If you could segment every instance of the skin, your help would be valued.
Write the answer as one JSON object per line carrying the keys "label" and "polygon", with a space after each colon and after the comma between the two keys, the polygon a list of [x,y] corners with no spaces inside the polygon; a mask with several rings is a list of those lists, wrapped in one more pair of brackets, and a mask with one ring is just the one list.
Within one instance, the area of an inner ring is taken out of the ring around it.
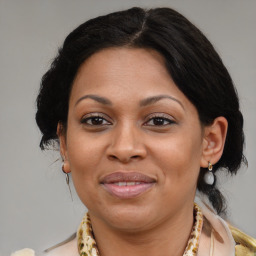
{"label": "skin", "polygon": [[[217,118],[210,127],[203,127],[199,120],[197,111],[194,106],[176,86],[165,67],[163,58],[157,52],[147,49],[121,48],[110,48],[101,51],[93,55],[82,64],[74,81],[70,97],[67,130],[63,131],[59,123],[58,130],[62,155],[64,158],[64,168],[66,172],[72,172],[72,178],[77,192],[81,200],[88,209],[91,217],[94,232],[101,256],[126,255],[182,255],[187,243],[193,223],[193,204],[200,167],[208,167],[208,160],[215,164],[221,156],[223,150],[227,128],[227,123],[224,117]],[[127,172],[138,172],[153,178],[156,182],[149,190],[133,198],[121,199],[111,194],[99,183],[105,176],[118,171]],[[104,102],[95,97],[104,97]],[[145,100],[157,96],[154,100]]]}

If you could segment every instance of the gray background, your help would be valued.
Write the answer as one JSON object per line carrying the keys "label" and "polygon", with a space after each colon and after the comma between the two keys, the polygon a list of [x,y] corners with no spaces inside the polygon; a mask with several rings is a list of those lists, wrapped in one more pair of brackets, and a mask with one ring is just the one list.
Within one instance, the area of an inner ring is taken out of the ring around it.
{"label": "gray background", "polygon": [[61,171],[61,161],[53,162],[60,157],[56,151],[41,152],[38,147],[40,134],[34,122],[35,106],[35,101],[41,77],[49,66],[50,62],[66,35],[78,25],[88,19],[99,15],[133,6],[155,7],[160,6],[172,7],[186,16],[202,30],[214,44],[231,74],[240,94],[241,104],[245,119],[246,151],[249,167],[244,169],[234,178],[223,176],[221,184],[223,192],[229,203],[228,217],[237,226],[256,238],[256,204],[255,200],[256,188],[256,159],[255,155],[256,143],[256,94],[256,75],[255,71],[256,63],[256,34],[255,30],[256,20],[256,0],[177,0],[159,1],[153,0],[141,1],[109,0],[99,1],[77,0],[73,1],[61,0],[0,0],[0,84],[1,88],[0,101],[0,173],[0,255],[8,255],[12,251],[25,247],[30,247],[40,251],[66,238],[75,231],[85,210],[79,201],[72,186],[74,202],[71,201],[68,189],[65,183],[65,178]]}

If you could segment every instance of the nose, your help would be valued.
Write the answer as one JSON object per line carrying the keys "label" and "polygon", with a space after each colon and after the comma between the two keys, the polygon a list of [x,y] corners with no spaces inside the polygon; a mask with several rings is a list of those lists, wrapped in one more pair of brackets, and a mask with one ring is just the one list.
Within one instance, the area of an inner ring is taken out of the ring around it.
{"label": "nose", "polygon": [[134,160],[137,160],[145,158],[147,153],[146,150],[145,146],[143,142],[142,136],[139,131],[137,127],[133,127],[130,125],[123,125],[114,129],[111,138],[111,142],[106,152],[107,154],[108,159],[113,160],[115,160],[123,163],[127,163]]}

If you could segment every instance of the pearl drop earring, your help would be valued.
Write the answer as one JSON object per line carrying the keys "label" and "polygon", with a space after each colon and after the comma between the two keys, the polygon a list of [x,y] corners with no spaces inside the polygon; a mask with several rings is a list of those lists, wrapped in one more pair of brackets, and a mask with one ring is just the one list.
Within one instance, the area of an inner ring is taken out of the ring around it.
{"label": "pearl drop earring", "polygon": [[208,164],[208,171],[205,173],[204,178],[205,183],[209,185],[213,185],[215,180],[215,179],[214,175],[212,171],[213,167],[210,161]]}

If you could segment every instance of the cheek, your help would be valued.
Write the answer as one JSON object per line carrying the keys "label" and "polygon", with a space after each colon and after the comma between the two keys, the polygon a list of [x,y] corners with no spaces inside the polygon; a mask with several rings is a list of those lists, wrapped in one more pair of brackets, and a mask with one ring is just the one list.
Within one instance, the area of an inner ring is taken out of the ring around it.
{"label": "cheek", "polygon": [[98,165],[99,165],[102,158],[102,153],[104,153],[104,147],[102,141],[98,139],[93,139],[92,136],[86,136],[84,132],[79,130],[73,131],[70,129],[67,145],[68,158],[70,165],[70,167],[74,181],[77,180],[77,183],[87,182],[89,180],[93,182],[95,179],[95,174],[97,174],[96,170]]}
{"label": "cheek", "polygon": [[155,152],[156,157],[155,158],[162,170],[165,178],[165,182],[169,183],[173,186],[178,186],[189,182],[191,185],[191,182],[196,183],[200,168],[200,162],[202,153],[201,138],[196,136],[193,138],[190,136],[183,135],[174,139],[166,140],[159,143],[156,151]]}
{"label": "cheek", "polygon": [[100,159],[102,158],[102,148],[99,141],[94,141],[92,144],[90,140],[85,139],[81,136],[76,136],[76,138],[70,140],[68,146],[68,155],[72,177],[73,183],[77,193],[83,203],[86,207],[91,208],[91,203],[98,204],[98,199],[95,190],[99,185],[97,181],[98,174],[97,170],[99,170]]}

